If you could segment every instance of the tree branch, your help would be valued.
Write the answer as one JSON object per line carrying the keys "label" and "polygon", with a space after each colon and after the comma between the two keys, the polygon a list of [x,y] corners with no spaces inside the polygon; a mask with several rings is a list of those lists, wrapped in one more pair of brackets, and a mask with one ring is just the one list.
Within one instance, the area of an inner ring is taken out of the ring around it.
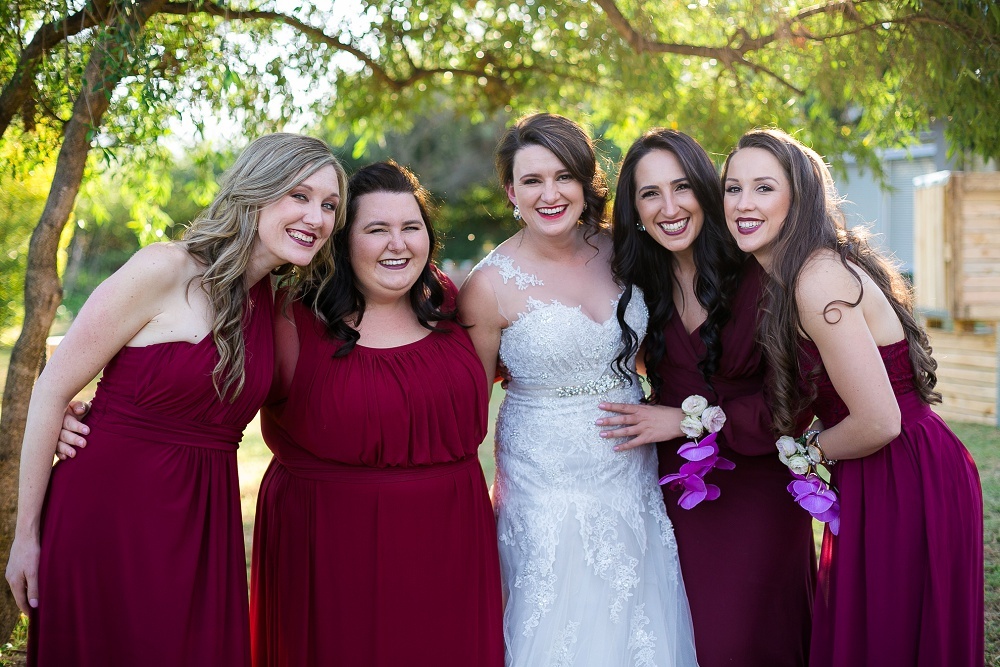
{"label": "tree branch", "polygon": [[[30,43],[21,51],[15,71],[0,94],[0,138],[4,135],[14,116],[23,109],[33,90],[32,81],[39,59],[50,49],[67,39],[104,23],[110,14],[109,0],[97,0],[71,16],[44,24],[35,32]],[[30,125],[30,119],[25,119]]]}

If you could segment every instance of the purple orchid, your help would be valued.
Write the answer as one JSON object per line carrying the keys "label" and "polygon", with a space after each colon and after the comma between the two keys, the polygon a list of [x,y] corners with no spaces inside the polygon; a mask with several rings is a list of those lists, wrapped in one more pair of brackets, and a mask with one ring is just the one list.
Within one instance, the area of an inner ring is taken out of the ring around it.
{"label": "purple orchid", "polygon": [[717,499],[721,493],[719,487],[705,482],[704,477],[713,469],[731,470],[735,468],[735,464],[727,459],[718,456],[717,433],[711,433],[700,441],[696,440],[682,445],[678,450],[678,454],[689,461],[681,466],[678,473],[667,475],[659,480],[660,485],[668,485],[674,489],[684,489],[677,503],[684,509],[691,509],[703,501]]}
{"label": "purple orchid", "polygon": [[814,518],[829,525],[831,532],[835,535],[839,534],[840,518],[840,505],[836,493],[830,489],[824,480],[813,472],[805,476],[793,473],[794,480],[788,485],[787,489],[794,497],[796,502]]}

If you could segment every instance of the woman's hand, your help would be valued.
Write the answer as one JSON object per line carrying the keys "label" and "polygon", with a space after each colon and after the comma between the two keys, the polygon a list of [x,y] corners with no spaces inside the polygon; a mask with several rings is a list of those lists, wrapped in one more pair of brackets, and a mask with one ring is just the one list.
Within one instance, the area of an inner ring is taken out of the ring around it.
{"label": "woman's hand", "polygon": [[38,539],[24,538],[18,534],[13,542],[6,570],[6,579],[9,584],[18,606],[23,613],[28,614],[30,608],[36,608],[38,604],[38,588],[37,581],[39,565],[40,548]]}
{"label": "woman's hand", "polygon": [[60,432],[56,450],[56,457],[62,460],[76,456],[76,449],[86,447],[87,442],[83,435],[89,435],[89,427],[80,421],[89,411],[91,406],[89,402],[79,401],[72,401],[67,406],[63,418],[62,428]]}
{"label": "woman's hand", "polygon": [[603,427],[609,426],[614,428],[600,431],[601,438],[611,438],[630,437],[631,439],[614,447],[614,451],[621,451],[652,443],[665,441],[684,436],[679,427],[684,415],[680,408],[655,405],[611,403],[600,403],[599,408],[606,411],[616,413],[620,416],[600,418],[594,423]]}

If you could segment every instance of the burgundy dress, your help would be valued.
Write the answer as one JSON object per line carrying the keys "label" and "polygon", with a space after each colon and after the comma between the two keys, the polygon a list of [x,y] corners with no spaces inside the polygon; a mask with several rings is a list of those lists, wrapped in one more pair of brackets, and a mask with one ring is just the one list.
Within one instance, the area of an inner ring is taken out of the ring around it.
{"label": "burgundy dress", "polygon": [[332,357],[340,342],[329,339],[313,314],[297,303],[292,307],[299,337],[299,358],[287,397],[262,410],[262,433],[275,456],[263,479],[257,509],[251,577],[251,632],[254,663],[257,667],[342,665],[434,667],[463,666],[500,667],[503,663],[502,611],[495,521],[477,451],[487,429],[487,397],[482,365],[464,328],[448,323],[414,343],[387,349],[356,347],[343,358]]}
{"label": "burgundy dress", "polygon": [[250,290],[250,312],[244,330],[246,349],[245,386],[234,403],[219,401],[210,377],[219,357],[210,334],[198,343],[176,342],[124,348],[106,366],[86,422],[90,427],[89,446],[53,468],[42,520],[38,608],[30,613],[28,663],[37,666],[112,667],[249,666],[246,570],[236,456],[243,430],[265,399],[273,372],[273,332],[270,282],[265,278]]}
{"label": "burgundy dress", "polygon": [[[855,667],[861,665],[905,665],[913,667],[967,667],[984,665],[983,501],[978,474],[970,454],[942,420],[921,399],[914,386],[906,339],[879,349],[901,412],[901,434],[886,446],[866,457],[841,461],[833,467],[832,480],[840,493],[841,517],[839,536],[825,532],[820,564],[810,665],[817,667]],[[849,412],[822,369],[814,410],[827,429],[840,422]],[[814,343],[802,341],[801,367],[806,370],[820,363]]]}
{"label": "burgundy dress", "polygon": [[[713,378],[714,391],[708,387],[697,365],[706,352],[698,329],[688,335],[679,317],[673,316],[665,328],[666,357],[657,370],[664,382],[659,403],[677,408],[688,395],[698,394],[722,408],[728,417],[719,439],[720,455],[735,462],[735,470],[713,470],[705,480],[720,487],[721,496],[687,511],[677,505],[680,491],[663,486],[664,500],[677,537],[681,566],[693,619],[698,657],[700,667],[728,665],[772,667],[801,667],[807,664],[816,558],[810,516],[796,505],[786,489],[791,476],[778,459],[770,413],[763,395],[765,364],[760,348],[754,342],[763,270],[751,257],[732,305],[732,318],[722,330],[723,354],[718,372]],[[675,453],[685,438],[658,444],[660,475],[676,472],[685,461]]]}

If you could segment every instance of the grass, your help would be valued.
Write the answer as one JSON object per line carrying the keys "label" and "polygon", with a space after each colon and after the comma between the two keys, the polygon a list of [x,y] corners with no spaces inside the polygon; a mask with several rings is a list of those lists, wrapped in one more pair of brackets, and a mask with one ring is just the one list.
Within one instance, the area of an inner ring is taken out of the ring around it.
{"label": "grass", "polygon": [[[984,504],[985,591],[986,609],[986,665],[1000,667],[1000,430],[991,427],[960,423],[950,425],[971,452],[979,468],[983,486]],[[270,460],[270,454],[260,435],[259,422],[255,419],[247,429],[239,451],[239,465],[241,484],[241,496],[248,571],[256,500],[260,480]],[[9,643],[3,646],[0,656],[0,667],[18,667],[23,664],[23,650],[26,640],[26,621],[22,618]],[[503,392],[497,388],[490,406],[490,430],[479,452],[487,480],[492,483],[494,472],[492,427]]]}

